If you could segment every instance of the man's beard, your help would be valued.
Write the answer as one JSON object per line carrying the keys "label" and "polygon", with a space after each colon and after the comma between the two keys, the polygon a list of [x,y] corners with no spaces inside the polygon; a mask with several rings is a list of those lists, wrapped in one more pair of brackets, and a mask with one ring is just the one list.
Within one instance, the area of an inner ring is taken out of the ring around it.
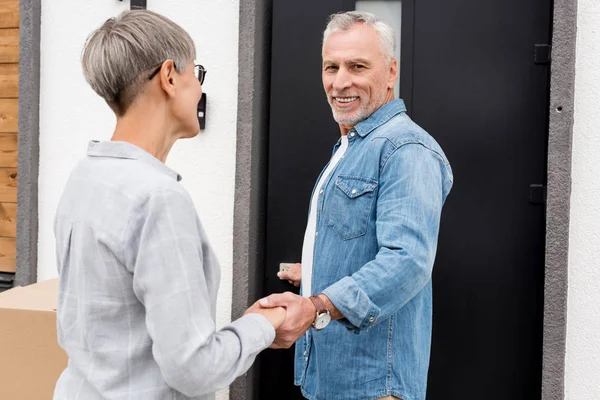
{"label": "man's beard", "polygon": [[361,103],[358,109],[354,111],[350,112],[346,112],[338,110],[332,104],[331,106],[334,119],[338,124],[353,126],[362,121],[366,119],[370,114],[365,105]]}
{"label": "man's beard", "polygon": [[350,112],[339,111],[334,105],[335,100],[332,97],[344,97],[342,96],[334,96],[330,97],[328,96],[334,119],[338,124],[350,126],[354,126],[368,118],[376,109],[376,104],[383,104],[386,94],[385,92],[381,92],[369,108],[369,104],[362,103],[362,98],[359,97],[360,104],[357,110]]}

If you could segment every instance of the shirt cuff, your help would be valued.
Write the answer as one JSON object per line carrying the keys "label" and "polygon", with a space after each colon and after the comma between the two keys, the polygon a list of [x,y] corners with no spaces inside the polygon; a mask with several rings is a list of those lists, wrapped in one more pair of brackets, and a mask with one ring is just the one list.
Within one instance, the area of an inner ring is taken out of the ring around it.
{"label": "shirt cuff", "polygon": [[234,328],[238,332],[247,353],[258,353],[267,348],[272,344],[275,339],[275,330],[267,318],[260,314],[254,313],[249,313],[232,322],[229,326]]}
{"label": "shirt cuff", "polygon": [[361,330],[367,329],[375,325],[380,314],[381,310],[371,301],[366,293],[361,289],[353,278],[347,276],[325,289],[322,293],[326,295],[332,303],[342,314],[348,322],[347,324],[343,319],[339,321],[349,329],[357,333]]}

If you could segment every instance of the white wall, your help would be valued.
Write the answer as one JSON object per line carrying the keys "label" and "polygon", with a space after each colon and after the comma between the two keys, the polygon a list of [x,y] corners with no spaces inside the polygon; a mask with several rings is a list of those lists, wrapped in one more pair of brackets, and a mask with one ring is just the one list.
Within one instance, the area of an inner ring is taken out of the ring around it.
{"label": "white wall", "polygon": [[569,268],[566,371],[566,400],[600,399],[600,137],[600,2],[596,0],[579,0],[578,11],[575,100],[575,121],[573,139],[573,155]]}
{"label": "white wall", "polygon": [[[232,241],[237,97],[239,0],[148,0],[148,9],[167,15],[189,32],[197,45],[197,61],[205,66],[209,71],[203,87],[208,96],[207,127],[198,137],[177,143],[166,162],[183,176],[183,183],[193,198],[202,221],[222,265],[222,278],[218,304],[217,326],[222,326],[230,321],[232,282]],[[106,0],[102,1],[54,0],[42,2],[41,47],[39,210],[38,280],[45,280],[57,276],[52,223],[58,201],[71,169],[85,153],[88,141],[92,139],[110,139],[114,125],[114,116],[107,106],[87,85],[82,75],[79,61],[82,48],[88,34],[108,18],[129,7],[129,1]],[[226,398],[227,393],[221,393],[220,398]]]}

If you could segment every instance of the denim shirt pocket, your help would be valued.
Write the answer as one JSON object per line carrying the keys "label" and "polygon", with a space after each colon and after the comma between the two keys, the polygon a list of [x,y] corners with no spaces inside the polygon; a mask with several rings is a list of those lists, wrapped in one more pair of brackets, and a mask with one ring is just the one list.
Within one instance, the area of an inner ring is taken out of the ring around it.
{"label": "denim shirt pocket", "polygon": [[370,214],[375,196],[375,192],[378,186],[378,182],[374,179],[351,176],[343,176],[341,175],[336,178],[335,187],[332,192],[329,204],[328,222],[327,226],[337,234],[344,240],[350,240],[366,234]]}

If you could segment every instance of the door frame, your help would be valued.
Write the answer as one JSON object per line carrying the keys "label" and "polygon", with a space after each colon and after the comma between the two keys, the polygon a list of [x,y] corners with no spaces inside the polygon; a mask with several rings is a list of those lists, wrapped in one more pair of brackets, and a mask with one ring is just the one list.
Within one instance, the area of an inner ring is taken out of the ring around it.
{"label": "door frame", "polygon": [[40,95],[40,38],[41,16],[41,0],[20,0],[19,78],[18,125],[18,158],[17,215],[16,250],[16,272],[12,286],[24,286],[37,282],[38,248],[38,188],[39,166],[39,117]]}
{"label": "door frame", "polygon": [[[271,34],[272,0],[240,0],[239,29],[239,69],[234,222],[232,319],[238,318],[261,294],[265,255],[266,185],[269,121]],[[551,64],[548,141],[545,271],[542,379],[542,400],[564,400],[568,268],[568,259],[572,147],[577,11],[577,0],[554,0],[552,32],[552,60]],[[259,365],[230,385],[231,398],[250,400],[257,399]]]}

